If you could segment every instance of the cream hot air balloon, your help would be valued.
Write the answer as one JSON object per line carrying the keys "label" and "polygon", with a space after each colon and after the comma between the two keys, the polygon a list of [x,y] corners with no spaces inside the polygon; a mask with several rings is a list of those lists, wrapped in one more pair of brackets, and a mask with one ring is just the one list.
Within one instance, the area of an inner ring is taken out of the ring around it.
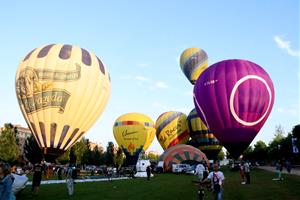
{"label": "cream hot air balloon", "polygon": [[65,151],[80,139],[95,122],[102,112],[108,101],[111,89],[109,73],[104,65],[96,55],[76,46],[60,44],[52,44],[37,48],[30,52],[21,62],[16,74],[16,93],[20,108],[28,125],[35,137],[39,145],[44,151],[46,159],[53,159]]}

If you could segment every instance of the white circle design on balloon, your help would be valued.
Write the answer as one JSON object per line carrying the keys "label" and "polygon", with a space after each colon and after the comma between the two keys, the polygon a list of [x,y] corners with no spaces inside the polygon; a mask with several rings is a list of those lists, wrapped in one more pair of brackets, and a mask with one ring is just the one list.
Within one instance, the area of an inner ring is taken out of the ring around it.
{"label": "white circle design on balloon", "polygon": [[[272,99],[272,95],[271,90],[269,86],[266,81],[262,78],[256,75],[248,75],[246,76],[245,76],[236,82],[231,92],[230,99],[230,109],[231,113],[235,119],[237,121],[241,124],[247,126],[253,126],[257,124],[263,120],[268,112],[271,105]],[[268,91],[269,95],[269,101],[268,106],[266,111],[262,116],[262,117],[257,120],[252,122],[248,122],[241,119],[239,117],[236,113],[234,107],[234,97],[236,92],[238,88],[241,84],[250,79],[255,79],[261,81],[266,87]]]}

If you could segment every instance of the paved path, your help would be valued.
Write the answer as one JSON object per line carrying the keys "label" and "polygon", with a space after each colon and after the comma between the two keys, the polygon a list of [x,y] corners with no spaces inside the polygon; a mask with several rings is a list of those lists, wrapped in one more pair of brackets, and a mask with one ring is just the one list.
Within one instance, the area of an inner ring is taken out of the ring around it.
{"label": "paved path", "polygon": [[[293,174],[299,176],[300,176],[300,169],[298,168],[292,168],[290,173],[287,172],[285,168],[283,168],[282,173],[285,174]],[[274,172],[275,174],[276,170],[276,167],[274,166],[260,166],[257,168],[261,169]]]}

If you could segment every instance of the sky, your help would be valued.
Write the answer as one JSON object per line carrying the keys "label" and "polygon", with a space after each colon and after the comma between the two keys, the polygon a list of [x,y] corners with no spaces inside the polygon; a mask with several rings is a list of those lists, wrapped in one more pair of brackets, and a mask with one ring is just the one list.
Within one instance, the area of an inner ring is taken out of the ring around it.
{"label": "sky", "polygon": [[[15,93],[15,74],[20,62],[32,49],[46,44],[59,43],[78,45],[96,54],[103,62],[109,70],[112,88],[110,98],[107,106],[102,114],[85,136],[92,141],[101,143],[105,147],[109,141],[115,142],[112,130],[114,122],[120,115],[130,112],[138,112],[148,115],[155,122],[160,114],[167,111],[180,111],[187,114],[194,108],[192,95],[193,87],[185,77],[180,68],[179,61],[180,54],[188,47],[198,47],[203,49],[208,53],[209,65],[225,59],[245,59],[256,63],[264,68],[268,73],[273,81],[275,89],[275,101],[272,112],[265,124],[252,143],[261,140],[267,143],[274,137],[275,127],[281,124],[286,134],[292,130],[293,126],[300,123],[300,79],[299,60],[300,56],[299,47],[299,2],[292,0],[281,1],[277,0],[253,0],[249,1],[231,0],[226,1],[174,0],[161,1],[157,0],[147,1],[134,0],[124,1],[56,1],[42,2],[29,1],[7,1],[1,3],[0,12],[0,58],[1,62],[0,107],[0,125],[9,122],[16,124],[26,125],[18,105]],[[156,138],[147,151],[163,152]]]}

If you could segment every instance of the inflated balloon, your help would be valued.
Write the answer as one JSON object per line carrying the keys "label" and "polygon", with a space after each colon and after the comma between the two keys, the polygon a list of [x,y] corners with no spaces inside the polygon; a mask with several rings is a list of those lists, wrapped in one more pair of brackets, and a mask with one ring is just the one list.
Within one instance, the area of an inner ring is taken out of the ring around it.
{"label": "inflated balloon", "polygon": [[189,114],[187,118],[189,133],[192,140],[190,143],[193,146],[198,148],[203,152],[204,152],[209,159],[216,159],[218,154],[222,148],[223,147],[219,145],[219,142],[213,134],[206,126],[202,121],[198,115],[196,109],[193,109]]}
{"label": "inflated balloon", "polygon": [[206,53],[204,50],[197,48],[188,48],[181,54],[180,61],[180,65],[182,70],[189,81],[193,84],[195,84],[196,81],[200,75],[208,66],[208,58]]}
{"label": "inflated balloon", "polygon": [[187,125],[187,119],[186,115],[180,112],[173,111],[169,111],[164,113],[160,115],[156,121],[156,135],[158,140],[160,144],[164,150],[172,146],[179,144],[185,144],[187,143],[189,139],[189,135]]}
{"label": "inflated balloon", "polygon": [[155,128],[154,123],[151,118],[143,114],[137,113],[127,113],[117,118],[114,124],[113,129],[114,136],[118,144],[123,150],[126,156],[126,160],[128,165],[135,165],[138,159],[139,154],[142,150],[146,151],[152,142],[155,136]]}
{"label": "inflated balloon", "polygon": [[172,165],[175,164],[179,164],[183,162],[188,162],[192,164],[202,162],[206,162],[207,166],[209,166],[209,161],[204,153],[202,152],[198,149],[189,145],[182,144],[178,144],[178,145],[172,147],[168,149],[160,156],[159,161],[163,161],[164,163],[164,171],[171,171],[172,169]]}
{"label": "inflated balloon", "polygon": [[44,152],[49,159],[54,158],[65,151],[80,139],[94,123],[103,111],[108,101],[111,88],[109,74],[107,69],[96,55],[76,46],[60,44],[52,44],[37,48],[30,52],[21,62],[16,74],[16,91],[18,102],[24,117],[29,127],[36,139],[40,147],[44,149]]}
{"label": "inflated balloon", "polygon": [[244,151],[254,138],[261,128],[267,119],[272,109],[274,101],[274,89],[272,81],[263,68],[252,62],[244,60],[225,60],[215,64],[206,69],[196,82],[194,89],[194,103],[200,118],[207,124],[209,129],[213,131],[214,134],[223,146],[236,158]]}

